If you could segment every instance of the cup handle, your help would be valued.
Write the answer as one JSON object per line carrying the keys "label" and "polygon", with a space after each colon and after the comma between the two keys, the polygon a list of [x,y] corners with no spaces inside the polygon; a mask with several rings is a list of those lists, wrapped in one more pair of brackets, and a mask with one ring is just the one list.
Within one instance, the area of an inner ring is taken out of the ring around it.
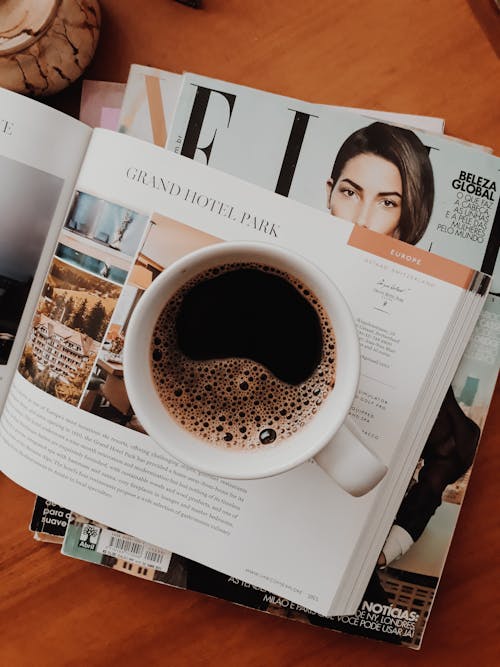
{"label": "cup handle", "polygon": [[364,442],[364,436],[354,422],[348,417],[332,439],[315,457],[316,461],[325,472],[340,486],[351,495],[358,497],[363,495],[372,490],[382,479],[386,473],[387,468],[367,446]]}

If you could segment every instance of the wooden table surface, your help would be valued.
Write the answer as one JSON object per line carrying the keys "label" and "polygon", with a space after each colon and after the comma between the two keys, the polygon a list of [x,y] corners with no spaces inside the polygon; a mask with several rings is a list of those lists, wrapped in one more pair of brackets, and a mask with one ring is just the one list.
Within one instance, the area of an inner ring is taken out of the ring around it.
{"label": "wooden table surface", "polygon": [[[498,511],[499,454],[493,451],[498,442],[500,397],[498,386],[423,647],[419,653],[266,615],[194,593],[175,590],[60,556],[55,545],[35,543],[28,528],[34,497],[4,477],[0,481],[0,495],[4,516],[1,540],[0,599],[0,661],[2,665],[67,666],[224,665],[482,665],[500,665],[499,642],[498,554],[500,538]],[[474,13],[466,0],[345,0],[341,2],[306,0],[205,0],[205,9],[196,11],[170,0],[101,0],[104,18],[100,44],[87,78],[125,82],[132,61],[176,71],[188,70],[313,101],[445,117],[447,133],[490,146],[500,155],[500,68],[494,46],[499,47],[499,20],[492,0],[476,0]],[[80,88],[78,83],[51,102],[69,113],[78,111]]]}

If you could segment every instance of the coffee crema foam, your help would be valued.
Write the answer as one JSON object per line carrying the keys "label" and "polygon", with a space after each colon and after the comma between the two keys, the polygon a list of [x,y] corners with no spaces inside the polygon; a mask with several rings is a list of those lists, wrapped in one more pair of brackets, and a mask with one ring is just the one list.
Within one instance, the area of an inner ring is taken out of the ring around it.
{"label": "coffee crema foam", "polygon": [[[162,312],[155,327],[151,343],[151,369],[158,394],[167,411],[187,431],[210,444],[232,449],[248,450],[280,443],[294,434],[312,419],[335,384],[335,364],[336,352],[334,331],[328,316],[314,294],[298,280],[274,268],[262,264],[242,262],[218,266],[203,272],[186,283],[169,301]],[[248,268],[257,269],[283,278],[312,305],[319,319],[322,337],[322,350],[319,362],[310,376],[298,384],[290,384],[279,379],[264,365],[251,359],[237,357],[194,360],[186,356],[179,348],[176,330],[176,320],[185,295],[197,285],[229,271]]]}

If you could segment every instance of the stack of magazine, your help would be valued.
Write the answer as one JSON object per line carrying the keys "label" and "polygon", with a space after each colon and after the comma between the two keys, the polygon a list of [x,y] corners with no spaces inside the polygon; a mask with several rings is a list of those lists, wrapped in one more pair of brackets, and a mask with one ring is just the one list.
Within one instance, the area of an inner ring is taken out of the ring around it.
{"label": "stack of magazine", "polygon": [[[0,252],[0,432],[3,470],[16,481],[38,494],[31,525],[37,539],[62,543],[62,553],[153,581],[193,590],[290,619],[419,649],[495,387],[500,360],[500,269],[496,266],[499,241],[499,161],[488,149],[445,136],[443,119],[314,104],[192,74],[179,75],[133,64],[126,85],[84,81],[80,123],[29,100],[1,91],[4,120],[0,120],[0,163],[10,182],[0,200],[11,218],[1,226],[7,252]],[[242,482],[208,477],[170,458],[147,436],[129,401],[123,375],[123,348],[130,317],[144,291],[165,268],[182,255],[213,242],[258,239],[302,252],[336,280],[354,313],[362,350],[362,375],[351,415],[389,469],[384,482],[362,498],[352,498],[333,484],[313,461],[273,479]]]}

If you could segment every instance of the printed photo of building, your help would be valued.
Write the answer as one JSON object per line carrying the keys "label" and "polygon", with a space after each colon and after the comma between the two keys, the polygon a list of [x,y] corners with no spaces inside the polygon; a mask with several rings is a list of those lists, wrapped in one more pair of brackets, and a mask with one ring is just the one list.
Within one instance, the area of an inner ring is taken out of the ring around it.
{"label": "printed photo of building", "polygon": [[37,387],[58,398],[73,405],[77,405],[85,388],[121,290],[120,286],[67,263],[55,257],[38,303],[28,341],[25,347],[19,367],[21,374]]}
{"label": "printed photo of building", "polygon": [[34,322],[31,334],[32,351],[40,369],[47,367],[51,375],[63,377],[62,381],[68,382],[78,374],[89,360],[95,357],[99,349],[99,343],[83,333],[73,330],[60,322],[51,319],[45,315],[40,315]]}

